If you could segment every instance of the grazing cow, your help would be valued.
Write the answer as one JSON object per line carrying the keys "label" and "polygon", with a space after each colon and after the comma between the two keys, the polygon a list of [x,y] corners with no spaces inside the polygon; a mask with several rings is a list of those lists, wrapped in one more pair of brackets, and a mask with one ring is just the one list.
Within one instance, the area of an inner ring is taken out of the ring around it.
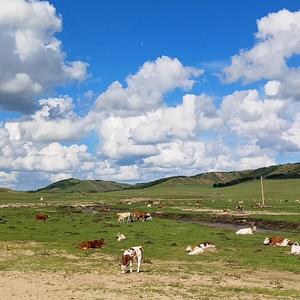
{"label": "grazing cow", "polygon": [[229,209],[227,207],[226,209],[222,209],[222,212],[227,213],[229,213]]}
{"label": "grazing cow", "polygon": [[126,236],[120,233],[118,233],[117,236],[117,241],[119,241],[119,242],[126,239]]}
{"label": "grazing cow", "polygon": [[105,244],[104,239],[99,239],[101,240],[97,240],[85,241],[80,244],[79,243],[79,248],[83,250],[89,249],[92,248],[103,248]]}
{"label": "grazing cow", "polygon": [[148,220],[152,220],[152,218],[150,214],[151,213],[140,212],[142,211],[136,211],[132,213],[132,217],[134,221],[136,220],[140,220],[144,221]]}
{"label": "grazing cow", "polygon": [[291,254],[298,255],[300,255],[300,246],[298,242],[296,242],[292,245],[291,250]]}
{"label": "grazing cow", "polygon": [[194,246],[188,245],[186,249],[187,254],[190,255],[196,255],[204,253],[204,249],[202,247],[198,246]]}
{"label": "grazing cow", "polygon": [[262,243],[266,245],[279,246],[285,247],[286,246],[290,246],[294,243],[292,241],[286,238],[284,238],[279,236],[275,236],[273,237],[269,237],[265,238],[264,242]]}
{"label": "grazing cow", "polygon": [[149,208],[153,207],[152,206],[150,202],[147,206]]}
{"label": "grazing cow", "polygon": [[256,226],[253,226],[249,228],[244,228],[240,229],[237,231],[236,232],[237,235],[241,235],[254,234],[256,231]]}
{"label": "grazing cow", "polygon": [[134,262],[137,262],[137,271],[139,274],[140,270],[140,266],[144,255],[144,251],[142,246],[134,246],[136,247],[132,247],[124,251],[121,260],[121,270],[124,275],[127,271],[127,268],[130,267],[130,272],[132,272],[132,267]]}
{"label": "grazing cow", "polygon": [[40,213],[35,216],[36,221],[43,220],[44,222],[48,219],[48,215],[47,215],[43,213]]}
{"label": "grazing cow", "polygon": [[255,203],[254,207],[257,208],[261,208],[264,206],[260,203]]}
{"label": "grazing cow", "polygon": [[125,221],[126,219],[128,224],[129,222],[131,217],[131,213],[129,212],[126,212],[122,213],[117,213],[118,219],[118,223],[125,223]]}

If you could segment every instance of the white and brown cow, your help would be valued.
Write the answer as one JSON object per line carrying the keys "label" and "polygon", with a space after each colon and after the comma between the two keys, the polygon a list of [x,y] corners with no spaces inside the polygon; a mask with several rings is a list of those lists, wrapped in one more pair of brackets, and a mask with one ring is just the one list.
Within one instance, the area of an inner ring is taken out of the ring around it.
{"label": "white and brown cow", "polygon": [[203,242],[199,244],[199,248],[200,247],[205,250],[209,251],[213,251],[216,250],[216,246],[210,241],[206,241],[208,242]]}
{"label": "white and brown cow", "polygon": [[186,249],[187,254],[190,255],[198,255],[204,253],[204,249],[202,247],[198,246],[194,246],[188,245]]}
{"label": "white and brown cow", "polygon": [[266,237],[263,243],[263,244],[267,245],[278,246],[283,246],[281,247],[289,246],[293,245],[293,242],[290,240],[286,238],[278,236],[273,236],[275,237]]}
{"label": "white and brown cow", "polygon": [[137,262],[137,271],[139,274],[140,270],[140,266],[143,259],[144,253],[143,247],[141,246],[134,246],[136,247],[132,247],[124,251],[121,260],[121,270],[124,275],[127,271],[128,266],[129,267],[131,272],[133,271],[133,267],[132,267],[134,262]]}

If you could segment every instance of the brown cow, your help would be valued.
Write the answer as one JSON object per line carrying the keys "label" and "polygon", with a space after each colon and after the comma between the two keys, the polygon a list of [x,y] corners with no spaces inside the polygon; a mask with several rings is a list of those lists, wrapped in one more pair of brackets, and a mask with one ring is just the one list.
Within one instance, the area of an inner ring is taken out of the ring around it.
{"label": "brown cow", "polygon": [[43,220],[44,222],[48,219],[48,215],[47,215],[43,213],[40,213],[35,216],[36,221]]}
{"label": "brown cow", "polygon": [[80,244],[79,243],[79,248],[83,250],[89,249],[92,248],[103,248],[105,244],[104,239],[99,239],[101,240],[97,240],[85,241]]}
{"label": "brown cow", "polygon": [[152,218],[150,214],[150,213],[143,212],[139,211],[136,211],[131,214],[133,218],[134,222],[136,220],[140,220],[144,221],[148,220],[152,220]]}
{"label": "brown cow", "polygon": [[269,237],[265,238],[264,242],[262,242],[266,245],[279,246],[289,246],[293,245],[293,241],[289,240],[289,239],[278,236],[273,236],[275,237]]}

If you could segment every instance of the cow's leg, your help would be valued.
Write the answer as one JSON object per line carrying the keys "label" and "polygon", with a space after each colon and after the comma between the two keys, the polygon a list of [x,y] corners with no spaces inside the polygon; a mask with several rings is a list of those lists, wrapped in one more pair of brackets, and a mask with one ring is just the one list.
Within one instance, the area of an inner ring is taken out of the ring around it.
{"label": "cow's leg", "polygon": [[129,264],[130,268],[130,273],[134,272],[133,271],[133,264],[131,259]]}
{"label": "cow's leg", "polygon": [[137,260],[137,271],[139,274],[140,270],[141,258],[142,257],[138,257]]}

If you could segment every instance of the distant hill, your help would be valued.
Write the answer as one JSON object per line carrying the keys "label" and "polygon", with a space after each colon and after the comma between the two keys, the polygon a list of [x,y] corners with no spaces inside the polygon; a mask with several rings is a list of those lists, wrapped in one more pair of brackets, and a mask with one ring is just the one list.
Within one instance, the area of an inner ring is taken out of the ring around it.
{"label": "distant hill", "polygon": [[210,185],[214,187],[225,187],[260,178],[262,176],[266,179],[287,179],[300,178],[300,163],[278,165],[267,167],[250,170],[223,172],[212,172],[202,173],[192,176],[177,176],[159,179],[154,181],[143,183],[138,183],[134,185],[124,184],[111,181],[93,180],[81,180],[73,178],[59,181],[51,184],[46,187],[37,190],[34,192],[103,192],[121,190],[138,189],[142,189],[154,187],[169,187],[181,185]]}
{"label": "distant hill", "polygon": [[173,186],[182,184],[187,185],[192,184],[190,185],[201,184],[212,185],[215,187],[222,187],[229,186],[237,184],[254,179],[258,179],[262,176],[266,179],[287,179],[300,178],[300,163],[290,164],[278,165],[267,167],[250,170],[237,171],[223,172],[213,172],[201,173],[190,177],[186,176],[182,176],[170,177],[161,179],[146,183],[140,183],[128,188],[141,189],[157,186]]}
{"label": "distant hill", "polygon": [[0,192],[13,192],[13,190],[12,189],[4,188],[0,187]]}
{"label": "distant hill", "polygon": [[115,182],[111,181],[93,180],[81,180],[73,178],[69,178],[71,179],[62,180],[51,184],[43,188],[38,189],[34,192],[105,192],[109,191],[122,190],[130,185]]}

